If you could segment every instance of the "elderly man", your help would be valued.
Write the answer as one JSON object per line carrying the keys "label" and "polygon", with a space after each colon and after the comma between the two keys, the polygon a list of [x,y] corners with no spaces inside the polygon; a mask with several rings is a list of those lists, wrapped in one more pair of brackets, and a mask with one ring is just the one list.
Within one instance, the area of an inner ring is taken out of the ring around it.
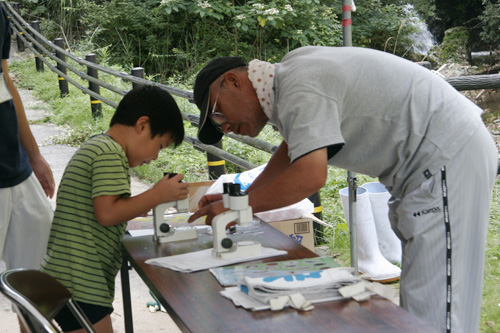
{"label": "elderly man", "polygon": [[[247,191],[254,213],[292,204],[316,192],[325,184],[328,164],[379,178],[392,195],[389,202],[391,226],[403,243],[403,257],[401,281],[401,306],[441,331],[476,332],[479,324],[484,264],[484,249],[489,217],[490,193],[496,177],[497,149],[480,116],[481,110],[442,79],[419,65],[390,54],[374,50],[358,48],[305,47],[289,52],[278,65],[253,59],[247,66],[240,58],[226,57],[213,59],[198,74],[194,88],[194,99],[201,112],[198,136],[203,143],[214,144],[227,132],[255,137],[269,120],[278,128],[284,139],[264,170]],[[190,220],[206,214],[208,224],[214,216],[224,211],[220,196],[206,196],[199,203],[200,208]]]}

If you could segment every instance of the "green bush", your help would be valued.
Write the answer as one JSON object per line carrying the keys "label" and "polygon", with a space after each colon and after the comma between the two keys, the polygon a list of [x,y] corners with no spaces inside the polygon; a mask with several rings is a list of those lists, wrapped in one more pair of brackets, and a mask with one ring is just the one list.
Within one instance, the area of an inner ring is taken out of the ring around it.
{"label": "green bush", "polygon": [[487,1],[484,12],[479,17],[482,26],[482,30],[480,34],[481,37],[484,42],[488,43],[495,49],[500,47],[500,36],[499,32],[500,22],[500,3],[497,1]]}
{"label": "green bush", "polygon": [[446,31],[445,36],[442,43],[439,48],[438,57],[443,62],[449,61],[453,61],[462,63],[468,61],[470,57],[469,40],[469,30],[465,27],[455,27],[457,28],[450,29]]}
{"label": "green bush", "polygon": [[[83,0],[23,0],[22,5],[24,14],[31,19],[40,18],[43,33],[51,40],[57,37],[64,37],[71,49],[81,49],[83,44],[89,50],[106,50],[110,63],[126,67],[144,67],[146,73],[155,75],[155,81],[164,82],[173,75],[187,77],[196,72],[211,58],[219,56],[240,56],[247,60],[255,58],[276,62],[292,49],[307,45],[342,46],[341,2],[325,0],[275,0],[269,1],[245,0],[160,0],[99,1]],[[410,36],[414,31],[404,5],[392,0],[371,0],[357,3],[357,12],[353,12],[353,45],[379,49],[407,57],[412,44]]]}

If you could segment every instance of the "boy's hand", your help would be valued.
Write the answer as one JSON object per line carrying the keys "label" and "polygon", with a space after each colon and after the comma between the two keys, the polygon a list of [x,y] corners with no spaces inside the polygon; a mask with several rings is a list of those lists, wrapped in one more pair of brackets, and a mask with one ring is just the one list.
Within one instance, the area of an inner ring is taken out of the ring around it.
{"label": "boy's hand", "polygon": [[188,195],[188,183],[181,182],[184,177],[181,173],[169,178],[168,174],[160,180],[154,187],[157,192],[162,203],[174,201],[179,200],[186,199]]}

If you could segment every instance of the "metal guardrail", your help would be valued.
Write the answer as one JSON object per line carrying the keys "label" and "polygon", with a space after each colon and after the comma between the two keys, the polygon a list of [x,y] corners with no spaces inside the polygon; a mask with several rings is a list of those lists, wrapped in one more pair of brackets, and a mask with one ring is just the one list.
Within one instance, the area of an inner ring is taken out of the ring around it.
{"label": "metal guardrail", "polygon": [[[105,73],[119,78],[131,84],[156,86],[167,91],[173,95],[184,98],[193,104],[193,92],[169,86],[99,65],[94,62],[83,59],[67,51],[63,48],[48,40],[33,26],[36,21],[30,25],[22,18],[12,5],[6,2],[0,3],[8,12],[13,30],[19,40],[26,47],[34,54],[37,62],[37,69],[44,65],[59,76],[59,80],[65,80],[92,98],[94,103],[102,102],[114,108],[118,107],[118,103],[103,96],[99,93],[82,85],[60,69],[58,67],[62,67],[77,75],[81,79],[88,81],[90,85],[96,85],[120,95],[125,95],[128,91],[114,86],[93,76],[88,74],[89,70]],[[185,141],[197,148],[247,170],[257,166],[214,146],[202,144],[197,138],[186,136]],[[238,141],[269,153],[273,153],[278,147],[262,140],[228,133],[227,137]],[[189,121],[193,126],[198,126],[199,120],[199,115],[181,112],[184,120]],[[87,68],[87,73],[64,61],[66,57]],[[48,59],[55,61],[59,66],[52,65]]]}

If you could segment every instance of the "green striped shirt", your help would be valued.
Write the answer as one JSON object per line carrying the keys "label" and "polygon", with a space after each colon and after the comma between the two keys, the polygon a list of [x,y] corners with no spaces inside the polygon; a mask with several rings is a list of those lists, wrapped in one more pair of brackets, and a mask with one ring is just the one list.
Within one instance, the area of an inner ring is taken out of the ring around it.
{"label": "green striped shirt", "polygon": [[101,134],[92,137],[82,145],[67,165],[58,190],[57,202],[46,255],[42,264],[42,271],[46,272],[55,277],[70,290],[76,300],[81,302],[110,307],[114,298],[114,281],[121,264],[121,241],[126,228],[126,223],[108,227],[101,226],[96,219],[93,207],[93,198],[104,195],[120,195],[125,197],[130,196],[130,181],[128,161],[124,151],[120,145],[107,135]]}

